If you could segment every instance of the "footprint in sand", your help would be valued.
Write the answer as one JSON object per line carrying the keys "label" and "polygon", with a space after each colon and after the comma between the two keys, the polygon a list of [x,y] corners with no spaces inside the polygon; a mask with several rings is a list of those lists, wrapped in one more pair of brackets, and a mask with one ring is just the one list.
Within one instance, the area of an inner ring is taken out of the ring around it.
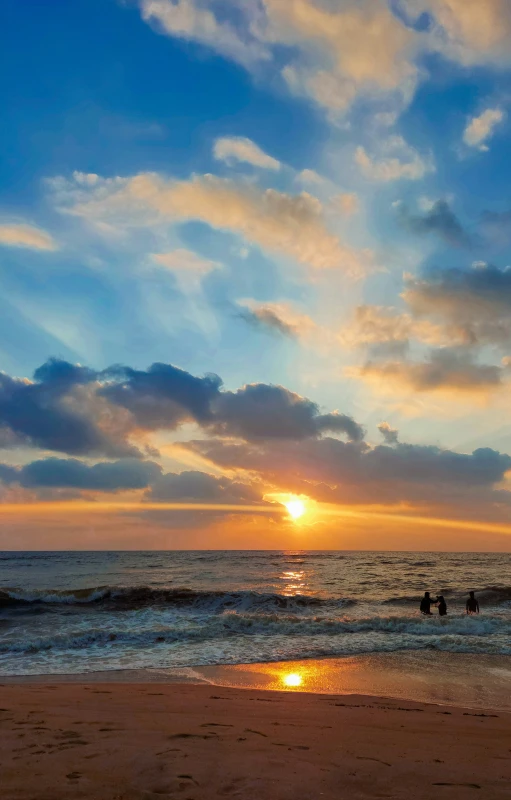
{"label": "footprint in sand", "polygon": [[385,765],[389,767],[393,765],[388,762],[386,762],[377,758],[371,757],[355,756],[359,760],[365,760],[377,762]]}
{"label": "footprint in sand", "polygon": [[230,724],[226,724],[213,722],[211,723],[204,723],[199,727],[234,727],[234,725]]}
{"label": "footprint in sand", "polygon": [[473,783],[464,783],[442,782],[437,782],[432,784],[434,786],[448,786],[468,788],[481,789],[480,785]]}

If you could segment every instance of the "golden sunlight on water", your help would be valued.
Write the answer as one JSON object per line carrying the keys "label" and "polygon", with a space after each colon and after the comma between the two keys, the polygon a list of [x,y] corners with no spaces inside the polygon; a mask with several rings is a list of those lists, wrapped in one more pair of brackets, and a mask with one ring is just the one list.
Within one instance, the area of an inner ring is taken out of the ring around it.
{"label": "golden sunlight on water", "polygon": [[282,681],[285,686],[295,688],[301,686],[302,682],[303,682],[303,678],[301,674],[296,672],[294,673],[287,673],[282,675]]}
{"label": "golden sunlight on water", "polygon": [[303,594],[307,587],[307,583],[305,581],[305,574],[303,570],[298,571],[288,570],[282,573],[279,579],[285,582],[282,592],[285,596],[291,596]]}

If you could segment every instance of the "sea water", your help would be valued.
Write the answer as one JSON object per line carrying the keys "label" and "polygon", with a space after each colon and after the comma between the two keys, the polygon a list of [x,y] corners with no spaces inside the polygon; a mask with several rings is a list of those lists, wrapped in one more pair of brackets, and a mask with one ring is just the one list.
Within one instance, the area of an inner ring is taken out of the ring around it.
{"label": "sea water", "polygon": [[[0,552],[0,675],[24,675],[95,672],[105,670],[163,668],[252,663],[419,650],[511,656],[511,554],[270,551],[67,552]],[[418,608],[424,589],[446,597],[448,616],[421,617]],[[475,589],[482,610],[479,616],[465,616],[466,592]]]}

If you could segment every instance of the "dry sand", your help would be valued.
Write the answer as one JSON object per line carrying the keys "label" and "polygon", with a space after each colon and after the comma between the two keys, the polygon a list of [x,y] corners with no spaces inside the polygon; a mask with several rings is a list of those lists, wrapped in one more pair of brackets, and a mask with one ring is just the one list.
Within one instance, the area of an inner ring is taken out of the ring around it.
{"label": "dry sand", "polygon": [[53,800],[85,798],[92,800],[138,800],[234,798],[277,800],[385,798],[422,799],[511,798],[511,715],[503,712],[466,710],[377,698],[231,689],[184,684],[66,683],[0,685],[0,800]]}

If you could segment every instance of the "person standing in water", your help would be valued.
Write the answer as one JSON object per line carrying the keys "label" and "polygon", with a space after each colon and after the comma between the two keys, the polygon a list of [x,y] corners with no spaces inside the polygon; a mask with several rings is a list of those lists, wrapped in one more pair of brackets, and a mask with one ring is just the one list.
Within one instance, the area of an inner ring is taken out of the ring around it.
{"label": "person standing in water", "polygon": [[437,600],[438,606],[438,611],[440,616],[444,616],[447,615],[447,607],[446,602],[443,596],[438,596]]}
{"label": "person standing in water", "polygon": [[474,591],[469,591],[469,597],[466,603],[466,614],[470,615],[475,614],[480,612],[479,604],[477,599],[475,597]]}
{"label": "person standing in water", "polygon": [[431,615],[431,603],[437,601],[433,601],[430,596],[430,592],[426,591],[423,598],[421,599],[420,606],[420,613],[427,615]]}

